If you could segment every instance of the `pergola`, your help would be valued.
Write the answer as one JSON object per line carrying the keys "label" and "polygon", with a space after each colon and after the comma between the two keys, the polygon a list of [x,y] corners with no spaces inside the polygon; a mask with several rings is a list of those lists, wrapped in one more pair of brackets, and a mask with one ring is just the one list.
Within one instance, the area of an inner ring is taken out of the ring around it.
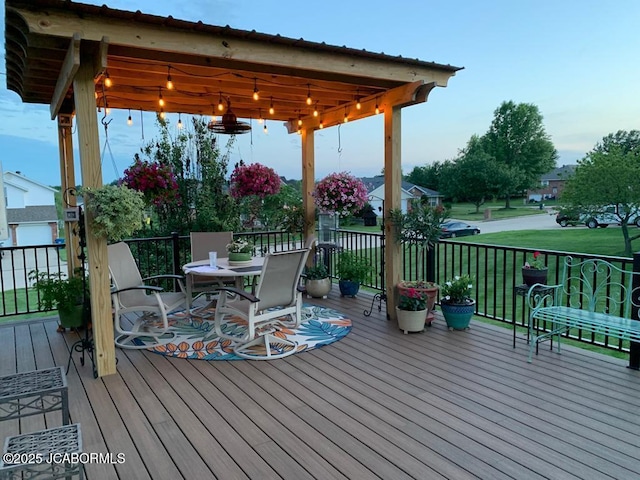
{"label": "pergola", "polygon": [[[76,184],[73,168],[72,120],[74,116],[77,125],[82,183],[86,187],[102,186],[98,125],[98,109],[109,108],[205,115],[225,113],[229,101],[237,118],[262,118],[282,121],[289,132],[301,134],[302,185],[308,235],[314,231],[315,209],[311,195],[314,188],[314,131],[378,114],[384,114],[384,144],[385,204],[387,209],[400,208],[401,164],[401,108],[424,102],[432,89],[445,86],[458,67],[249,31],[185,21],[61,0],[6,0],[6,53],[7,87],[19,94],[24,103],[49,104],[52,119],[58,121],[61,180],[63,190]],[[96,364],[99,376],[116,373],[106,241],[89,233],[86,240],[91,281],[91,302]],[[393,231],[387,225],[388,245],[385,256],[388,310],[394,312],[393,286],[400,280],[400,247],[393,242]]]}

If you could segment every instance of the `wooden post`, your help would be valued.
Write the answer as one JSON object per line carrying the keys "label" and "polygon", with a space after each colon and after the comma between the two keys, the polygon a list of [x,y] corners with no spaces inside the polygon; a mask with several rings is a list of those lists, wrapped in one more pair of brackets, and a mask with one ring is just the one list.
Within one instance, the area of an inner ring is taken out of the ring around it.
{"label": "wooden post", "polygon": [[[302,180],[301,185],[304,213],[304,230],[303,232],[305,240],[315,234],[315,208],[314,199],[312,195],[315,187],[314,170],[315,165],[314,152],[314,130],[310,128],[306,128],[302,130]],[[313,264],[314,253],[312,251],[307,260],[307,265]]]}
{"label": "wooden post", "polygon": [[[111,306],[107,245],[107,241],[92,234],[90,227],[90,211],[85,216],[85,226],[87,234],[87,243],[94,350],[94,358],[98,375],[103,376],[116,373],[114,333]],[[102,186],[102,176],[97,118],[94,91],[94,67],[90,56],[84,56],[73,82],[74,99],[76,110],[79,148],[81,165],[82,182],[83,186],[98,187]]]}
{"label": "wooden post", "polygon": [[[77,207],[76,195],[69,195],[69,189],[75,188],[75,175],[73,151],[72,126],[72,117],[68,114],[59,114],[57,118],[58,120],[58,132],[59,152],[61,179],[62,207]],[[65,241],[67,248],[67,257],[68,275],[71,276],[80,265],[79,260],[75,253],[79,250],[79,239],[77,235],[71,235],[75,222],[69,222],[65,221]]]}
{"label": "wooden post", "polygon": [[[633,256],[633,272],[637,275],[633,275],[632,285],[633,297],[631,308],[631,318],[635,321],[640,321],[639,313],[640,309],[638,305],[640,300],[638,297],[640,294],[640,253],[636,252]],[[640,343],[631,341],[630,346],[629,363],[628,368],[636,370],[640,370]]]}
{"label": "wooden post", "polygon": [[[385,190],[384,217],[388,219],[388,210],[401,208],[401,184],[402,180],[401,161],[401,106],[384,106],[384,142],[385,160],[384,164]],[[401,278],[401,246],[396,240],[395,232],[388,220],[385,226],[385,254],[387,306],[387,317],[395,320],[395,307],[397,303],[395,296],[395,287]]]}

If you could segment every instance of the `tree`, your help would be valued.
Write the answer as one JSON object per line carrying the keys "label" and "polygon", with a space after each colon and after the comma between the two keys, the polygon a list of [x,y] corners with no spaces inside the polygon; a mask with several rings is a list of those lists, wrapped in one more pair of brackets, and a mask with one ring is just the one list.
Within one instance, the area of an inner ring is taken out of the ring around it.
{"label": "tree", "polygon": [[171,136],[168,122],[158,117],[157,122],[160,129],[160,138],[149,143],[140,150],[144,156],[163,165],[170,165],[177,179],[180,201],[155,207],[155,212],[160,220],[154,224],[153,234],[164,235],[174,232],[185,234],[191,231],[232,231],[239,229],[239,214],[237,202],[228,195],[226,178],[228,166],[228,154],[235,137],[230,137],[226,146],[227,153],[222,154],[217,143],[217,136],[206,128],[206,121],[202,118],[193,117],[190,128],[181,129],[175,139]]}
{"label": "tree", "polygon": [[506,199],[505,208],[510,208],[510,197],[534,186],[539,182],[540,176],[554,168],[557,157],[557,153],[549,137],[545,132],[541,115],[536,105],[521,103],[516,105],[513,101],[503,102],[494,113],[494,119],[488,131],[481,139],[484,151],[495,159],[500,165],[503,172],[501,179],[500,192]]}
{"label": "tree", "polygon": [[597,215],[604,212],[605,207],[615,205],[624,241],[624,251],[627,256],[632,256],[632,241],[640,238],[640,234],[633,236],[629,235],[629,223],[631,219],[638,215],[640,203],[640,164],[633,150],[625,152],[621,146],[611,146],[606,152],[598,145],[579,162],[574,174],[568,181],[562,197],[564,201],[590,215]]}
{"label": "tree", "polygon": [[452,162],[445,162],[441,171],[441,187],[440,192],[446,196],[457,201],[468,201],[475,205],[477,213],[486,200],[495,196],[499,190],[500,180],[503,175],[501,168],[494,158],[484,152],[480,145],[480,140],[477,136],[473,136],[468,143],[467,148],[463,150],[458,158]]}
{"label": "tree", "polygon": [[614,134],[612,133],[606,136],[594,147],[593,152],[599,152],[608,153],[616,146],[620,148],[623,153],[633,152],[636,157],[640,156],[640,131],[636,130],[626,131],[620,130]]}
{"label": "tree", "polygon": [[443,164],[439,162],[432,163],[434,164],[414,167],[412,171],[405,177],[406,181],[416,185],[438,191],[440,190],[440,185],[441,171]]}

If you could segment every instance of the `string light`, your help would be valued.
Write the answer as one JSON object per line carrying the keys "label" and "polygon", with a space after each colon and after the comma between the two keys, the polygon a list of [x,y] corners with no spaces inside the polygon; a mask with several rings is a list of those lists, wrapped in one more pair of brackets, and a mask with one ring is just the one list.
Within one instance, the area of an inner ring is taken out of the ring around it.
{"label": "string light", "polygon": [[300,136],[302,133],[302,128],[300,127],[299,126],[297,132]]}
{"label": "string light", "polygon": [[377,102],[377,98],[376,100],[375,109],[375,113],[376,115],[380,113],[379,106]]}
{"label": "string light", "polygon": [[132,120],[131,111],[129,108],[129,113],[127,121],[127,125],[131,126],[133,124]]}
{"label": "string light", "polygon": [[343,121],[345,123],[349,122],[348,121],[347,109],[345,107],[345,111]]}
{"label": "string light", "polygon": [[268,133],[267,123],[266,120],[264,120],[264,124],[263,131],[265,134],[269,134]]}
{"label": "string light", "polygon": [[218,107],[219,112],[224,110],[224,106],[222,98],[222,95],[220,91],[220,93]]}
{"label": "string light", "polygon": [[254,101],[258,101],[259,99],[259,91],[257,87],[257,80],[258,79],[254,78],[254,84],[253,99]]}
{"label": "string light", "polygon": [[177,125],[178,129],[182,129],[183,128],[183,124],[181,120],[181,113],[179,113],[179,119]]}
{"label": "string light", "polygon": [[323,129],[324,128],[323,121],[324,120],[320,120],[319,127],[321,129]]}
{"label": "string light", "polygon": [[359,89],[357,89],[356,105],[356,109],[359,110],[361,109],[361,106],[359,93]]}
{"label": "string light", "polygon": [[158,103],[160,107],[163,107],[165,105],[165,101],[164,101],[161,89],[159,91]]}
{"label": "string light", "polygon": [[269,114],[273,115],[275,112],[275,110],[273,104],[273,97],[271,97],[271,101],[269,110]]}
{"label": "string light", "polygon": [[299,114],[298,121],[298,126],[302,126],[303,122],[301,117]]}
{"label": "string light", "polygon": [[108,104],[105,99],[105,113],[106,115],[110,115],[111,111],[111,109],[108,105]]}
{"label": "string light", "polygon": [[262,116],[261,111],[261,109],[259,109],[258,123],[261,124],[265,121]]}
{"label": "string light", "polygon": [[318,102],[317,100],[314,108],[313,115],[314,117],[318,117],[318,110],[317,105],[318,107]]}
{"label": "string light", "polygon": [[165,113],[163,109],[164,108],[161,108],[159,114],[159,115],[161,119],[165,119]]}
{"label": "string light", "polygon": [[167,78],[166,87],[168,90],[172,90],[174,87],[172,80],[171,74],[170,72],[171,66],[168,66],[168,73]]}
{"label": "string light", "polygon": [[106,88],[110,88],[111,87],[113,83],[111,79],[110,78],[108,71],[105,71],[105,75],[104,84]]}
{"label": "string light", "polygon": [[310,84],[308,84],[308,94],[306,102],[308,106],[312,104],[312,100],[310,90]]}

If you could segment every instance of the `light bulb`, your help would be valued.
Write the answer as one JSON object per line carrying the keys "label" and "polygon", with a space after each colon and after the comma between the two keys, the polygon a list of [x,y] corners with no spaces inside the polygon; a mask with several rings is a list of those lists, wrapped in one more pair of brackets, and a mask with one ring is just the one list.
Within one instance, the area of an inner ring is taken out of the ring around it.
{"label": "light bulb", "polygon": [[348,118],[346,114],[345,115],[343,121],[345,123],[349,122],[348,121]]}
{"label": "light bulb", "polygon": [[218,109],[219,111],[223,111],[224,110],[224,106],[222,102],[222,100],[220,100],[218,105]]}
{"label": "light bulb", "polygon": [[356,109],[359,110],[361,109],[361,104],[359,100],[358,100],[356,104]]}
{"label": "light bulb", "polygon": [[273,97],[271,97],[271,102],[269,110],[269,114],[273,115],[275,112],[273,104]]}
{"label": "light bulb", "polygon": [[323,129],[324,127],[323,122],[321,119],[319,126],[320,129]]}
{"label": "light bulb", "polygon": [[108,72],[105,72],[105,78],[104,83],[105,87],[110,88],[112,85],[112,80],[111,80]]}
{"label": "light bulb", "polygon": [[297,131],[297,132],[300,136],[302,134],[302,130],[300,126]]}
{"label": "light bulb", "polygon": [[179,114],[179,119],[177,125],[178,129],[182,129],[183,128],[183,124],[181,120],[181,114]]}
{"label": "light bulb", "polygon": [[263,128],[263,132],[266,134],[268,133],[268,129],[266,123],[265,123]]}
{"label": "light bulb", "polygon": [[160,107],[163,107],[165,105],[165,101],[164,100],[161,91],[159,94],[158,103]]}
{"label": "light bulb", "polygon": [[111,108],[107,106],[105,109],[105,111],[106,115],[110,115],[111,113]]}
{"label": "light bulb", "polygon": [[127,123],[130,127],[131,126],[133,122],[132,121],[131,112],[129,108],[129,114],[127,119]]}
{"label": "light bulb", "polygon": [[378,104],[376,102],[375,109],[375,113],[376,115],[380,113]]}
{"label": "light bulb", "polygon": [[299,118],[298,121],[298,126],[302,126],[303,122],[301,118]]}
{"label": "light bulb", "polygon": [[259,100],[259,93],[257,89],[254,89],[253,96],[253,100],[255,100],[255,101]]}
{"label": "light bulb", "polygon": [[312,100],[310,92],[310,85],[308,85],[308,95],[306,101],[307,105],[311,105],[312,104]]}
{"label": "light bulb", "polygon": [[173,83],[171,79],[171,78],[170,74],[167,79],[166,86],[166,87],[168,90],[172,90],[174,87]]}
{"label": "light bulb", "polygon": [[163,109],[164,108],[161,108],[159,114],[160,118],[163,119],[165,118],[165,113]]}
{"label": "light bulb", "polygon": [[312,103],[312,98],[309,96],[308,96],[306,101],[307,105],[311,105]]}

